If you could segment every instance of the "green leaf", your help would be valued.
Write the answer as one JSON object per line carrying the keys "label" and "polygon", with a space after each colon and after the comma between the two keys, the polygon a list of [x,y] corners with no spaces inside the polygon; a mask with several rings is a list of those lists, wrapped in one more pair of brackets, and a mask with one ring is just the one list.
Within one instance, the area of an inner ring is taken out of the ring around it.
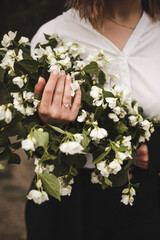
{"label": "green leaf", "polygon": [[49,134],[48,132],[40,131],[36,129],[32,132],[32,137],[35,138],[36,141],[35,148],[39,147],[43,147],[46,151],[47,150],[49,142]]}
{"label": "green leaf", "polygon": [[103,160],[109,153],[111,151],[111,147],[109,147],[106,152],[103,153],[98,156],[93,162],[93,164],[97,164]]}
{"label": "green leaf", "polygon": [[109,91],[104,91],[103,94],[104,94],[104,98],[110,97],[114,98],[114,95]]}
{"label": "green leaf", "polygon": [[122,170],[115,175],[111,174],[109,178],[112,183],[113,188],[114,187],[117,187],[122,186],[126,184],[128,180],[128,169],[126,170]]}
{"label": "green leaf", "polygon": [[15,72],[17,75],[26,74],[30,74],[28,75],[35,73],[37,73],[38,69],[38,64],[35,60],[31,60],[27,59],[28,60],[23,60],[16,62],[15,62],[14,66]]}
{"label": "green leaf", "polygon": [[11,149],[10,151],[9,147],[7,147],[1,151],[0,154],[0,160],[8,160],[10,158],[11,154]]}
{"label": "green leaf", "polygon": [[133,163],[133,159],[129,159],[127,163],[124,167],[124,170],[128,170],[132,164]]}
{"label": "green leaf", "polygon": [[4,75],[6,70],[1,67],[0,68],[0,83],[3,83],[4,81]]}
{"label": "green leaf", "polygon": [[99,74],[99,83],[102,85],[104,85],[105,81],[106,83],[106,78],[105,73],[101,70]]}
{"label": "green leaf", "polygon": [[70,174],[73,176],[77,176],[78,172],[77,169],[71,166],[70,170]]}
{"label": "green leaf", "polygon": [[105,184],[110,187],[112,187],[112,182],[108,179],[110,178],[104,177],[105,181]]}
{"label": "green leaf", "polygon": [[21,160],[19,155],[14,153],[13,152],[10,156],[10,158],[8,160],[8,164],[20,164]]}
{"label": "green leaf", "polygon": [[103,107],[99,106],[101,107],[97,107],[95,111],[95,116],[94,116],[96,120],[100,119],[101,116],[104,110]]}
{"label": "green leaf", "polygon": [[119,134],[122,134],[128,130],[128,128],[124,123],[119,121],[116,126],[116,129]]}
{"label": "green leaf", "polygon": [[87,73],[91,74],[95,74],[97,77],[99,75],[99,71],[98,64],[95,62],[91,62],[91,63],[85,66],[83,70]]}
{"label": "green leaf", "polygon": [[44,189],[46,192],[60,201],[60,185],[57,177],[54,175],[50,173],[45,173],[41,175],[40,176],[40,177],[42,181]]}
{"label": "green leaf", "polygon": [[10,146],[10,148],[15,149],[16,149],[16,150],[21,148],[21,140],[20,142],[12,143]]}
{"label": "green leaf", "polygon": [[3,162],[2,164],[0,161],[0,170],[3,170],[4,168]]}
{"label": "green leaf", "polygon": [[85,149],[86,149],[86,148],[89,144],[91,140],[91,138],[89,137],[87,132],[83,129],[83,134],[82,132],[83,138],[81,142],[82,147]]}
{"label": "green leaf", "polygon": [[60,128],[55,126],[49,125],[51,128],[58,132],[62,134],[66,134],[66,132]]}
{"label": "green leaf", "polygon": [[57,158],[57,156],[55,155],[49,154],[49,153],[45,151],[43,155],[40,160],[40,163],[44,162],[48,160],[53,160]]}
{"label": "green leaf", "polygon": [[0,132],[0,147],[4,147],[3,146],[5,147],[10,144],[10,141],[6,134],[4,132]]}

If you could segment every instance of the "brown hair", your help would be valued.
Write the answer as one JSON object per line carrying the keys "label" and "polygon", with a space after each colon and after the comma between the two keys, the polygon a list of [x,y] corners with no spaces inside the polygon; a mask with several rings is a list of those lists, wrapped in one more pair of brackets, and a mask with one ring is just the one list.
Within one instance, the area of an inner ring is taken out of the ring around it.
{"label": "brown hair", "polygon": [[[86,19],[84,20],[89,20],[89,22],[94,26],[92,27],[97,27],[97,26],[102,24],[105,17],[105,11],[107,3],[107,1],[105,0],[67,0],[66,3],[66,7],[69,8],[74,8],[74,9],[79,11],[80,17]],[[153,21],[156,21],[160,19],[160,0],[142,0],[142,6],[143,10],[147,12],[149,14]]]}

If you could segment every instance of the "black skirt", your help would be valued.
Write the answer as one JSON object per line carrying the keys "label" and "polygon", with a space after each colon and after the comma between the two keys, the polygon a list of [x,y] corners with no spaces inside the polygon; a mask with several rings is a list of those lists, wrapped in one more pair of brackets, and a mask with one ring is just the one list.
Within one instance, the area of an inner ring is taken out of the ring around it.
{"label": "black skirt", "polygon": [[86,169],[81,169],[78,176],[75,179],[71,196],[62,197],[62,201],[61,202],[51,197],[50,200],[40,205],[35,204],[32,200],[27,201],[26,210],[27,240],[61,240],[68,239],[73,240],[108,239],[113,240],[118,238],[129,239],[139,239],[143,237],[143,239],[157,239],[152,236],[160,236],[160,183],[158,174],[151,175],[148,170],[143,170],[135,167],[133,181],[140,183],[140,187],[136,190],[137,194],[133,206],[126,206],[120,202],[121,198],[121,193],[124,187],[110,188],[102,190],[100,184],[91,184],[91,174],[92,170]]}

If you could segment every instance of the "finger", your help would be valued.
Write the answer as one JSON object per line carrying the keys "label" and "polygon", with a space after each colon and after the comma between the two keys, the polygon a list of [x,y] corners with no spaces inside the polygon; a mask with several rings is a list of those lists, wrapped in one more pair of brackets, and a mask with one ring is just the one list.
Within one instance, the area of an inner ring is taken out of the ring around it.
{"label": "finger", "polygon": [[147,155],[148,153],[148,148],[146,144],[145,144],[141,145],[141,146],[138,150],[138,152],[137,150],[138,155]]}
{"label": "finger", "polygon": [[41,103],[44,106],[42,107],[47,107],[51,105],[53,97],[54,92],[55,90],[56,84],[58,80],[59,74],[59,72],[56,68],[50,75],[50,76],[44,90]]}
{"label": "finger", "polygon": [[62,101],[64,93],[64,87],[66,75],[65,76],[65,72],[63,69],[60,74],[60,76],[56,84],[56,85],[53,98],[53,107],[61,107],[62,103]]}
{"label": "finger", "polygon": [[35,86],[34,90],[34,94],[40,96],[41,97],[43,93],[46,83],[44,78],[43,77],[39,77],[38,82]]}
{"label": "finger", "polygon": [[145,169],[148,169],[149,165],[149,163],[148,162],[144,163],[146,162],[138,162],[134,161],[133,164],[138,167]]}
{"label": "finger", "polygon": [[74,121],[76,118],[78,114],[81,102],[81,92],[80,88],[78,88],[75,93],[75,97],[72,105],[70,113],[71,113],[70,117],[70,121]]}
{"label": "finger", "polygon": [[65,80],[64,93],[63,97],[63,101],[62,104],[64,105],[65,104],[69,106],[70,106],[72,97],[71,96],[71,77],[68,75]]}
{"label": "finger", "polygon": [[142,156],[144,157],[141,156],[135,157],[133,161],[133,164],[139,167],[147,169],[149,165],[149,159],[147,155]]}

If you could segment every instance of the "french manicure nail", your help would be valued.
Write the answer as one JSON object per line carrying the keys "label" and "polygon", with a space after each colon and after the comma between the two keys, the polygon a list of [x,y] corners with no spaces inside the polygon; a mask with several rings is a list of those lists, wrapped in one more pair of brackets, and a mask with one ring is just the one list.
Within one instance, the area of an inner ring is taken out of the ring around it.
{"label": "french manicure nail", "polygon": [[42,77],[40,76],[38,80],[38,83],[41,83],[42,81]]}
{"label": "french manicure nail", "polygon": [[70,74],[69,76],[68,74],[66,78],[69,82],[71,79]]}
{"label": "french manicure nail", "polygon": [[61,76],[64,76],[65,75],[65,71],[63,69],[61,72]]}
{"label": "french manicure nail", "polygon": [[59,71],[58,69],[54,69],[53,73],[56,75],[60,72]]}

